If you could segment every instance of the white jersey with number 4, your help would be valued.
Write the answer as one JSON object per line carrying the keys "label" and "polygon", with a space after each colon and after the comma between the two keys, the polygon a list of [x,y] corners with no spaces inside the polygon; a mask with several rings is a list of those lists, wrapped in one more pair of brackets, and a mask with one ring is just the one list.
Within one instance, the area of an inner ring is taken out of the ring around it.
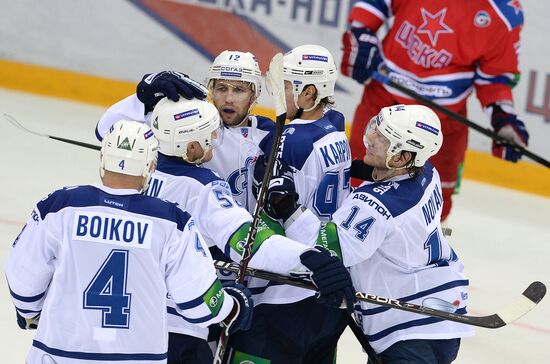
{"label": "white jersey with number 4", "polygon": [[[437,171],[427,162],[422,174],[412,179],[407,175],[399,176],[383,182],[365,182],[349,196],[333,216],[332,221],[319,232],[320,222],[311,212],[306,212],[286,230],[288,237],[305,241],[317,241],[342,257],[345,266],[349,267],[355,289],[359,291],[436,308],[433,298],[441,299],[454,305],[457,313],[466,314],[469,281],[463,275],[463,264],[442,234],[440,222],[442,204],[441,183]],[[362,302],[356,308],[357,318],[373,348],[380,353],[397,341],[413,339],[446,339],[473,335],[472,327],[466,325]]]}
{"label": "white jersey with number 4", "polygon": [[103,186],[82,186],[58,190],[38,203],[26,225],[15,241],[5,264],[5,270],[13,301],[19,313],[26,318],[41,314],[37,331],[27,360],[29,364],[42,364],[42,355],[50,355],[58,364],[84,362],[118,363],[123,362],[148,363],[165,363],[167,356],[167,344],[166,296],[168,292],[178,305],[178,313],[191,322],[204,327],[219,322],[227,316],[233,307],[233,299],[226,296],[213,268],[210,255],[202,247],[202,239],[196,229],[193,219],[174,204],[139,194],[134,190],[111,189]]}

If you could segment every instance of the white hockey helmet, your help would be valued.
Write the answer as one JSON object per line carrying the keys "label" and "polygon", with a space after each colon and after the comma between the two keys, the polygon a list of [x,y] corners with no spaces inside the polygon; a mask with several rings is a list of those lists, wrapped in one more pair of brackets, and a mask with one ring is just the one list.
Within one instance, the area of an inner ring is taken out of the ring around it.
{"label": "white hockey helmet", "polygon": [[[391,169],[388,164],[391,158],[402,151],[407,151],[417,153],[412,166],[420,167],[424,165],[427,159],[436,154],[442,146],[443,141],[443,137],[441,129],[441,123],[437,115],[428,107],[421,105],[395,105],[390,107],[385,107],[368,123],[367,128],[372,128],[376,126],[380,133],[386,137],[390,143],[387,152],[386,167]],[[366,145],[366,132],[363,140]]]}
{"label": "white hockey helmet", "polygon": [[104,138],[102,142],[101,152],[100,173],[103,178],[105,170],[118,173],[134,176],[141,176],[145,177],[145,181],[142,191],[147,188],[152,171],[151,164],[156,163],[158,147],[158,142],[154,135],[152,130],[145,124],[140,122],[127,120],[120,120],[111,127],[110,131]]}
{"label": "white hockey helmet", "polygon": [[[208,102],[203,100],[195,99],[190,100],[182,98],[175,102],[167,98],[163,98],[158,102],[153,111],[151,122],[152,128],[159,142],[159,150],[163,155],[182,157],[185,161],[190,162],[187,157],[187,146],[190,142],[197,141],[201,146],[206,154],[212,147],[212,133],[220,127],[221,123],[219,113],[215,106]],[[202,163],[202,159],[195,161],[191,163]]]}
{"label": "white hockey helmet", "polygon": [[210,67],[208,73],[207,84],[210,90],[213,86],[213,81],[217,79],[226,80],[232,80],[249,82],[254,86],[253,89],[257,100],[261,93],[262,74],[255,56],[249,52],[244,52],[225,50],[217,56]]}
{"label": "white hockey helmet", "polygon": [[298,108],[297,101],[305,86],[312,84],[317,88],[317,97],[312,107],[303,111],[309,111],[315,108],[323,98],[334,95],[335,85],[337,77],[337,69],[332,54],[325,48],[318,45],[303,45],[295,48],[285,54],[283,58],[283,78],[291,83],[296,107]]}

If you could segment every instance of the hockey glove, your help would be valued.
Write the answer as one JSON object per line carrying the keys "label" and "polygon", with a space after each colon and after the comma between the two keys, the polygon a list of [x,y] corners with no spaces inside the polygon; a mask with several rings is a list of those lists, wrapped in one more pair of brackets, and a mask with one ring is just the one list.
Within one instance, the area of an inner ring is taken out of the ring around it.
{"label": "hockey glove", "polygon": [[157,103],[164,97],[168,97],[171,101],[178,101],[180,95],[187,99],[191,99],[196,98],[201,100],[206,98],[208,94],[208,90],[200,83],[190,78],[185,74],[173,71],[164,71],[151,74],[146,74],[136,88],[136,94],[138,98],[145,106],[145,113],[152,111]]}
{"label": "hockey glove", "polygon": [[236,313],[222,322],[227,335],[231,335],[238,331],[245,331],[249,329],[251,325],[253,312],[253,302],[252,295],[249,289],[244,286],[233,281],[227,281],[223,283],[225,292],[235,300],[236,308]]}
{"label": "hockey glove", "polygon": [[379,49],[379,42],[377,37],[374,32],[367,28],[352,28],[344,33],[342,38],[343,48],[343,53],[341,65],[341,71],[344,75],[352,78],[362,84],[367,81],[382,62]]}
{"label": "hockey glove", "polygon": [[372,174],[374,167],[368,165],[363,162],[363,160],[353,160],[351,165],[350,176],[353,178],[358,178],[365,181],[373,181]]}
{"label": "hockey glove", "polygon": [[312,273],[312,280],[318,289],[318,302],[328,306],[340,308],[341,306],[344,299],[348,313],[353,313],[355,297],[355,292],[349,272],[340,259],[336,256],[332,256],[328,250],[322,247],[318,246],[314,248],[307,250],[300,255],[301,263],[309,269]]}
{"label": "hockey glove", "polygon": [[[298,207],[297,201],[299,196],[296,190],[293,177],[294,173],[291,167],[286,163],[279,160],[276,160],[268,189],[264,210],[269,217],[276,219],[281,219],[285,221],[295,212]],[[254,169],[254,186],[253,191],[256,198],[257,198],[262,182],[266,167],[265,155],[258,156]]]}
{"label": "hockey glove", "polygon": [[[497,104],[492,104],[488,107],[492,107],[491,124],[497,135],[525,148],[528,144],[529,135],[525,127],[525,124],[514,115],[503,110],[501,106]],[[492,148],[492,154],[499,158],[514,162],[516,162],[521,158],[522,153],[512,146],[495,141],[493,141]]]}
{"label": "hockey glove", "polygon": [[26,318],[20,315],[18,311],[16,310],[17,323],[20,328],[26,330],[33,330],[37,329],[40,317],[40,313],[35,316],[31,318]]}

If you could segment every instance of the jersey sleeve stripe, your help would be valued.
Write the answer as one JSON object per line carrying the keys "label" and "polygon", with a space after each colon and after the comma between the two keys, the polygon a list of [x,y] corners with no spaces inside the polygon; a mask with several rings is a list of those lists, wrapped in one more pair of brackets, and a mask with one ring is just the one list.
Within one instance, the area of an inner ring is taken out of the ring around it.
{"label": "jersey sleeve stripe", "polygon": [[517,13],[513,6],[509,5],[512,1],[492,0],[488,0],[494,10],[502,20],[509,31],[519,26],[523,25],[523,11],[520,9]]}
{"label": "jersey sleeve stripe", "polygon": [[41,313],[41,310],[33,310],[23,309],[16,307],[16,310],[21,313],[24,314],[29,314],[29,313],[33,314],[37,314]]}
{"label": "jersey sleeve stripe", "polygon": [[75,359],[86,360],[111,361],[121,361],[125,360],[144,361],[163,361],[167,359],[167,352],[163,353],[134,353],[130,354],[114,353],[93,353],[87,352],[69,351],[53,348],[52,348],[37,340],[33,340],[33,346],[49,354],[56,356]]}
{"label": "jersey sleeve stripe", "polygon": [[360,1],[356,3],[352,9],[350,17],[355,20],[360,20],[353,16],[355,11],[359,15],[364,15],[365,12],[369,13],[375,16],[382,22],[389,17],[389,9],[386,3],[381,0],[375,1],[375,4],[373,5],[364,1]]}
{"label": "jersey sleeve stripe", "polygon": [[[444,320],[438,318],[432,317],[427,318],[419,319],[401,323],[397,325],[390,327],[379,332],[371,335],[366,335],[369,341],[376,341],[381,339],[391,334],[396,331],[407,329],[413,327],[428,325],[437,323]],[[465,308],[461,308],[456,311],[457,314],[465,314],[467,313]]]}
{"label": "jersey sleeve stripe", "polygon": [[203,296],[201,296],[189,301],[180,303],[176,303],[179,308],[183,310],[187,310],[192,309],[203,304],[204,304]]}
{"label": "jersey sleeve stripe", "polygon": [[28,303],[35,302],[39,300],[44,296],[45,292],[43,292],[37,295],[33,296],[25,296],[19,295],[12,291],[11,287],[9,287],[10,293],[13,298],[19,301]]}

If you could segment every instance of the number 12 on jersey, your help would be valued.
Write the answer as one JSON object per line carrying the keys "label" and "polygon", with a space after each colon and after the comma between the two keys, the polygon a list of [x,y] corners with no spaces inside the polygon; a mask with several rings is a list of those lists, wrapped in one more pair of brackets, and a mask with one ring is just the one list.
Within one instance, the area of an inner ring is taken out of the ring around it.
{"label": "number 12 on jersey", "polygon": [[114,249],[110,253],[83,293],[83,309],[102,310],[102,327],[111,328],[129,328],[130,308],[131,294],[126,291],[128,264],[128,251]]}

